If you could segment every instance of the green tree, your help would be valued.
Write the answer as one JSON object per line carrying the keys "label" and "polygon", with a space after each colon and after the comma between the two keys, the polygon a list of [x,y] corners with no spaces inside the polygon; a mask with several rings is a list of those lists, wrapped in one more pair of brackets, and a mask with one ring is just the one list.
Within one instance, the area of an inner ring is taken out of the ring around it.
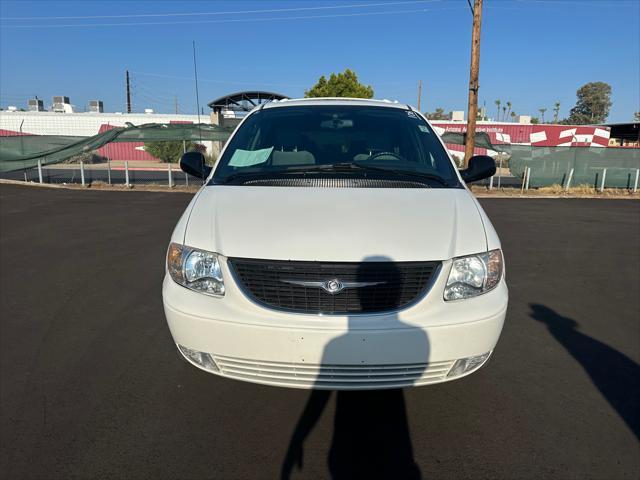
{"label": "green tree", "polygon": [[634,113],[634,121],[636,122],[640,122],[640,111]]}
{"label": "green tree", "polygon": [[604,82],[592,82],[584,85],[578,89],[576,105],[571,110],[568,119],[568,123],[578,125],[602,123],[606,121],[612,104],[611,99],[611,94],[612,90],[610,85]]}
{"label": "green tree", "polygon": [[511,111],[510,115],[513,123],[514,122],[515,122],[516,117],[517,115],[515,111]]}
{"label": "green tree", "polygon": [[507,113],[506,111],[505,121],[509,116],[511,111],[512,105],[513,104],[509,101],[506,102],[507,108]]}
{"label": "green tree", "polygon": [[[183,141],[159,141],[157,142],[149,142],[145,143],[144,148],[148,153],[166,163],[175,163],[179,161],[184,151],[184,146]],[[205,146],[191,142],[186,142],[187,151],[197,150],[202,151]]]}
{"label": "green tree", "polygon": [[544,117],[545,111],[546,113],[547,108],[539,108],[539,111],[541,115],[541,120],[543,124],[545,122]]}
{"label": "green tree", "polygon": [[347,68],[343,73],[332,73],[328,80],[322,75],[315,85],[305,92],[305,97],[340,97],[363,98],[372,98],[374,95],[373,87],[367,85],[361,84],[358,80],[356,73]]}
{"label": "green tree", "polygon": [[498,99],[494,102],[497,107],[497,121],[500,121],[500,110],[501,100]]}
{"label": "green tree", "polygon": [[558,124],[558,119],[560,108],[560,102],[555,102],[553,111],[554,113],[554,123]]}
{"label": "green tree", "polygon": [[448,114],[444,113],[444,109],[440,107],[437,107],[434,112],[428,112],[426,113],[426,117],[430,120],[449,120],[450,118]]}
{"label": "green tree", "polygon": [[538,117],[531,117],[530,122],[532,124],[539,124],[540,122]]}

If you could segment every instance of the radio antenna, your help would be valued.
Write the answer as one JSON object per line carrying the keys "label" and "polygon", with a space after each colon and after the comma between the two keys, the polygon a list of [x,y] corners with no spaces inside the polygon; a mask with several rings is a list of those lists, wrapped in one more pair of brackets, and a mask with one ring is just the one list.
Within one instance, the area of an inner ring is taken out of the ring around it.
{"label": "radio antenna", "polygon": [[[200,108],[199,100],[198,77],[197,70],[196,51],[196,47],[195,40],[192,41],[193,51],[193,58],[194,70],[195,86],[196,100],[198,121],[198,125],[199,141],[202,146],[202,133],[201,129]],[[205,167],[203,162],[202,166],[202,170],[203,180],[204,182],[204,177]]]}

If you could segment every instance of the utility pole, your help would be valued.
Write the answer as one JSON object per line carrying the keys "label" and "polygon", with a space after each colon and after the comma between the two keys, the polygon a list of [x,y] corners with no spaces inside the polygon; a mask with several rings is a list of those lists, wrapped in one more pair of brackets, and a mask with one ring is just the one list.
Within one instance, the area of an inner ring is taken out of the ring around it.
{"label": "utility pole", "polygon": [[419,113],[421,110],[421,104],[422,86],[422,80],[419,80],[418,89],[418,99],[417,106]]}
{"label": "utility pole", "polygon": [[469,160],[473,155],[475,143],[475,134],[476,120],[478,109],[478,82],[479,74],[480,52],[481,21],[482,15],[482,0],[474,0],[473,13],[472,43],[471,48],[471,58],[469,88],[468,105],[468,119],[465,140],[465,155],[464,162],[465,168],[468,166]]}
{"label": "utility pole", "polygon": [[126,70],[126,109],[127,113],[131,113],[131,102],[130,85],[130,81],[129,72],[130,71]]}

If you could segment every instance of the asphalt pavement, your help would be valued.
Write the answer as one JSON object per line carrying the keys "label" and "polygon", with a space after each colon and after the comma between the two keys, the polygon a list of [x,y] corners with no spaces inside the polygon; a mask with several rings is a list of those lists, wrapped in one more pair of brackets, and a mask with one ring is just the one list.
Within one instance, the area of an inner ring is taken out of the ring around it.
{"label": "asphalt pavement", "polygon": [[322,394],[249,384],[217,377],[190,366],[176,351],[164,319],[161,297],[164,257],[171,230],[192,196],[178,193],[83,191],[0,185],[0,477],[9,479],[142,478],[158,479],[393,478],[515,478],[636,479],[640,477],[640,247],[640,201],[626,200],[532,199],[485,199],[481,201],[502,239],[511,298],[505,328],[493,357],[485,367],[467,378],[439,385],[389,391]]}

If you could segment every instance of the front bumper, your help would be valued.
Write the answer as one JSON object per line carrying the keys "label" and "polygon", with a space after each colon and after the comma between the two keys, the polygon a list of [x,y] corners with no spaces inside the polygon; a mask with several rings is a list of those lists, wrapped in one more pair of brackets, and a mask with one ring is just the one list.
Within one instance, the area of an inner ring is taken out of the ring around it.
{"label": "front bumper", "polygon": [[[216,366],[206,370],[226,377],[263,384],[302,388],[335,389],[361,389],[392,388],[443,382],[466,375],[480,367],[483,363],[457,377],[447,376],[456,360],[488,353],[494,349],[505,319],[508,293],[504,279],[492,292],[464,301],[443,302],[442,295],[446,275],[439,275],[429,293],[418,303],[402,311],[388,314],[332,316],[292,314],[268,309],[251,302],[230,280],[226,284],[227,290],[224,297],[216,298],[196,293],[178,285],[166,275],[163,286],[163,301],[168,324],[176,344],[195,351],[209,353]],[[448,272],[449,265],[444,264],[443,271]],[[194,365],[204,368],[185,356]]]}

